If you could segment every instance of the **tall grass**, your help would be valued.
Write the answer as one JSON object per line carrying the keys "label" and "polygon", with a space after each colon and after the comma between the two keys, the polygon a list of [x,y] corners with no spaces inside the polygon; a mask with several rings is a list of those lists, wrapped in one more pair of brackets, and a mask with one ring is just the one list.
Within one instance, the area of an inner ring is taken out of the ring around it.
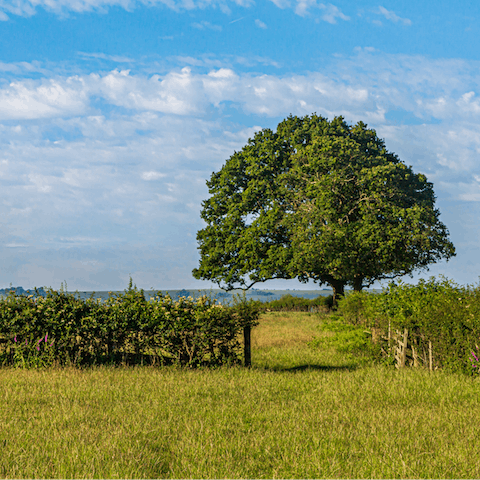
{"label": "tall grass", "polygon": [[339,353],[329,344],[312,346],[312,339],[330,334],[320,327],[329,317],[309,314],[272,314],[261,316],[260,325],[253,330],[253,368],[246,369],[238,367],[194,370],[171,367],[90,368],[82,370],[70,368],[29,370],[6,368],[0,370],[0,477],[24,478],[379,478],[480,478],[478,427],[480,412],[480,380],[440,371],[430,373],[422,369],[398,371],[387,367],[367,365],[353,354]]}

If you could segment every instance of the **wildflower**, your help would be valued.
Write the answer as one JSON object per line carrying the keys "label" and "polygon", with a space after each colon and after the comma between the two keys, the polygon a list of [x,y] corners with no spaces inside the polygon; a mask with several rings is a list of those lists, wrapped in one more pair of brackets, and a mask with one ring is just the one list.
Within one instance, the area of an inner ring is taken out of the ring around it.
{"label": "wildflower", "polygon": [[48,332],[45,336],[45,343],[47,343]]}
{"label": "wildflower", "polygon": [[14,339],[15,343],[17,343],[17,337],[15,334]]}

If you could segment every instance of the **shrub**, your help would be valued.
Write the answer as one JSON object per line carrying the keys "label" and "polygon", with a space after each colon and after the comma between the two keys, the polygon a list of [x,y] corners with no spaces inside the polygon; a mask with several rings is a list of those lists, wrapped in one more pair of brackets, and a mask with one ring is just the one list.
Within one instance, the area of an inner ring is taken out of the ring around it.
{"label": "shrub", "polygon": [[323,323],[320,327],[323,332],[328,332],[330,335],[315,338],[310,344],[315,347],[334,347],[338,352],[345,353],[361,354],[378,356],[379,352],[375,345],[371,342],[371,334],[362,327],[356,325],[346,324],[344,322],[336,320],[334,316],[333,321]]}
{"label": "shrub", "polygon": [[427,281],[421,280],[416,286],[402,283],[391,283],[380,295],[363,292],[349,294],[339,302],[338,312],[348,323],[364,326],[371,329],[373,336],[383,340],[385,356],[393,357],[394,353],[391,344],[386,346],[385,341],[397,331],[402,332],[407,328],[409,337],[411,364],[413,360],[413,347],[418,358],[423,359],[423,364],[427,363],[429,343],[432,347],[435,367],[439,368],[443,367],[456,371],[468,373],[472,372],[471,353],[480,342],[480,288],[471,286],[460,286],[449,280],[442,277],[438,280],[433,277]]}
{"label": "shrub", "polygon": [[332,295],[326,296],[321,296],[321,295],[314,299],[308,299],[287,294],[282,296],[280,299],[264,303],[262,307],[264,310],[277,311],[301,311],[305,312],[312,311],[326,311],[333,306],[333,299]]}
{"label": "shrub", "polygon": [[45,297],[21,296],[12,293],[5,299],[0,301],[0,360],[3,365],[44,366],[54,363],[62,365],[127,364],[176,364],[189,367],[212,366],[239,361],[240,350],[239,335],[244,327],[255,325],[258,317],[258,308],[247,303],[243,306],[226,307],[206,297],[196,299],[181,297],[176,301],[160,292],[147,302],[143,290],[139,290],[130,283],[129,288],[120,294],[112,295],[104,302],[91,298],[84,300],[73,294],[62,291],[48,290]]}

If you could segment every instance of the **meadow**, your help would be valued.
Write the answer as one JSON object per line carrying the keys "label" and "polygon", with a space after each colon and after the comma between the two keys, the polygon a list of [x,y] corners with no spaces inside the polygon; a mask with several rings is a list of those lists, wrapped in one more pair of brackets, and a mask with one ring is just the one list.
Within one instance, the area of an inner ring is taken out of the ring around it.
{"label": "meadow", "polygon": [[431,372],[423,368],[398,369],[376,363],[360,352],[341,348],[332,329],[326,328],[331,320],[330,314],[268,312],[261,315],[259,325],[252,329],[252,367],[185,368],[156,366],[22,369],[6,367],[0,369],[0,478],[375,478],[480,478],[478,427],[480,415],[480,376],[468,376],[441,370]]}

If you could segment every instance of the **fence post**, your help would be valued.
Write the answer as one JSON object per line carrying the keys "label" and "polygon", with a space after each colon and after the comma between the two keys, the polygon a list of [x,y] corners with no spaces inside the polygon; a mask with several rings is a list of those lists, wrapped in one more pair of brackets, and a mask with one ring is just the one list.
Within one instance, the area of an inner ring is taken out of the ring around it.
{"label": "fence post", "polygon": [[433,371],[433,356],[432,347],[432,343],[433,342],[429,341],[429,370],[432,371]]}
{"label": "fence post", "polygon": [[419,365],[420,365],[418,360],[419,356],[417,353],[413,344],[413,342],[412,341],[411,347],[413,359],[413,366],[415,367],[419,367]]}
{"label": "fence post", "polygon": [[397,342],[396,353],[395,357],[397,362],[396,364],[396,368],[401,368],[405,367],[407,349],[408,335],[408,331],[405,327],[402,340],[401,333],[397,331]]}
{"label": "fence post", "polygon": [[245,326],[244,329],[244,366],[246,367],[250,367],[251,365],[251,327],[249,326]]}

